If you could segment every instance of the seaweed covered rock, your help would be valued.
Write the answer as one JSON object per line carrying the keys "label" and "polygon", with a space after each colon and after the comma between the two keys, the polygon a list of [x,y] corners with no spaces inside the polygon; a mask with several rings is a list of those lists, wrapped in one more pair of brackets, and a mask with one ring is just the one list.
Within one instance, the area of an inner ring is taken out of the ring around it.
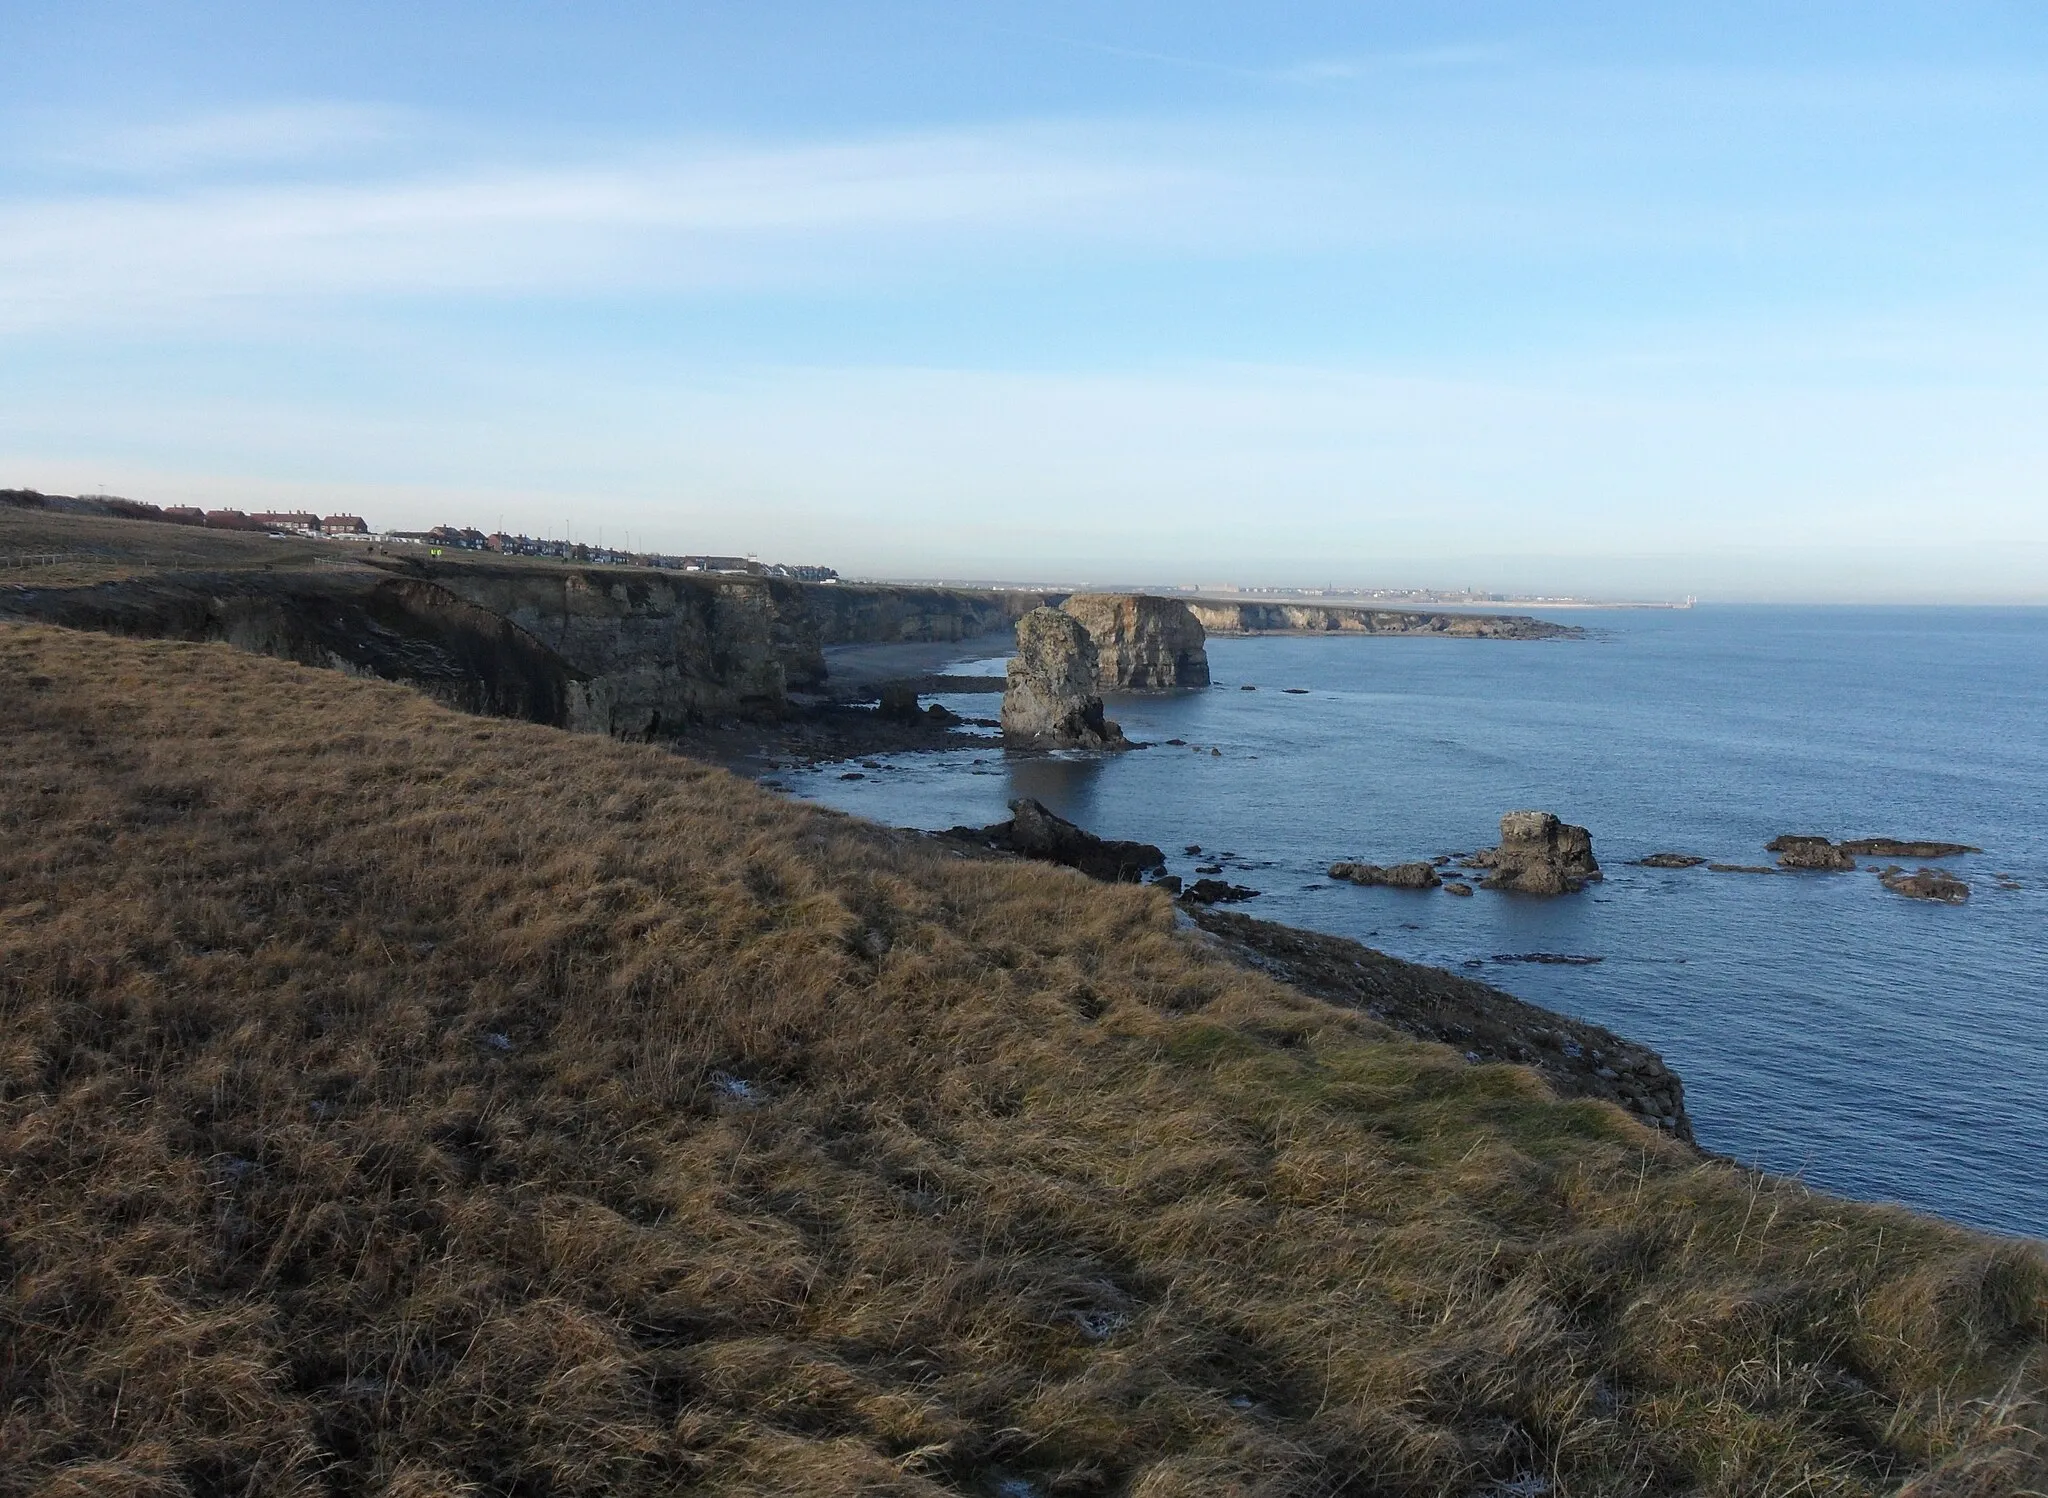
{"label": "seaweed covered rock", "polygon": [[1924,867],[1910,873],[1894,865],[1880,872],[1881,883],[1887,890],[1911,898],[1959,905],[1969,900],[1970,892],[1968,884],[1943,869]]}
{"label": "seaweed covered rock", "polygon": [[1366,886],[1381,886],[1404,889],[1419,890],[1437,888],[1442,881],[1434,865],[1423,860],[1387,866],[1367,863],[1341,861],[1328,866],[1328,877]]}
{"label": "seaweed covered rock", "polygon": [[1775,838],[1766,845],[1766,851],[1777,853],[1779,866],[1789,870],[1812,871],[1853,871],[1857,866],[1854,854],[1846,848],[1837,846],[1824,836],[1786,834]]}

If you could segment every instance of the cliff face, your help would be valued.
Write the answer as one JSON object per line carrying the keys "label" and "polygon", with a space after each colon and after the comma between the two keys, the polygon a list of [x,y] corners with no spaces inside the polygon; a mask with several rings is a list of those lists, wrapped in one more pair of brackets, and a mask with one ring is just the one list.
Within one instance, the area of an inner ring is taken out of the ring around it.
{"label": "cliff face", "polygon": [[428,582],[369,574],[310,571],[182,573],[87,586],[0,591],[0,615],[131,637],[225,642],[258,654],[404,684],[464,710],[569,727],[576,701],[587,685],[572,666],[516,624]]}
{"label": "cliff face", "polygon": [[1182,601],[1146,595],[1084,593],[1070,596],[1060,608],[1085,626],[1097,649],[1099,661],[1098,685],[1104,690],[1146,690],[1205,687],[1211,682],[1203,626]]}
{"label": "cliff face", "polygon": [[904,641],[956,641],[1004,631],[1030,610],[1057,601],[1057,596],[1034,593],[840,583],[802,585],[803,605],[823,645]]}
{"label": "cliff face", "polygon": [[564,660],[575,676],[565,711],[565,726],[630,738],[661,737],[707,716],[736,711],[777,711],[785,704],[787,687],[822,680],[824,669],[818,638],[798,585],[748,578],[713,578],[617,570],[460,566],[436,570],[433,584],[513,624]]}
{"label": "cliff face", "polygon": [[1524,616],[1393,610],[1256,602],[1221,602],[1213,600],[1190,600],[1185,606],[1209,633],[1223,634],[1342,632],[1381,635],[1439,635],[1452,637],[1526,639],[1569,638],[1583,634],[1579,628]]}
{"label": "cliff face", "polygon": [[226,641],[253,652],[403,683],[467,710],[630,738],[666,737],[707,718],[783,711],[789,690],[815,688],[826,680],[824,644],[962,639],[1006,629],[1015,617],[1044,601],[1041,595],[942,589],[802,584],[780,580],[606,568],[542,567],[409,557],[366,566],[154,572],[145,577],[85,586],[0,589],[0,614],[131,636]]}

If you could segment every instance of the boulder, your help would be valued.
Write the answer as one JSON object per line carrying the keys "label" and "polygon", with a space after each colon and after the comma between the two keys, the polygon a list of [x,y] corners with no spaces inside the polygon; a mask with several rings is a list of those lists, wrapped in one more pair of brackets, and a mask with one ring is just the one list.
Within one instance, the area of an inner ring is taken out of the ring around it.
{"label": "boulder", "polygon": [[1070,596],[1060,607],[1084,626],[1099,652],[1097,684],[1100,690],[1157,690],[1210,686],[1205,630],[1186,605],[1175,599],[1138,594],[1080,593]]}
{"label": "boulder", "polygon": [[919,716],[918,695],[912,683],[898,681],[886,683],[879,690],[878,715],[885,719],[904,722],[915,721]]}
{"label": "boulder", "polygon": [[1428,862],[1417,861],[1385,866],[1368,863],[1346,862],[1333,863],[1327,870],[1329,877],[1365,886],[1379,886],[1415,890],[1431,889],[1439,886],[1442,881],[1435,866]]}
{"label": "boulder", "polygon": [[1881,871],[1879,876],[1884,888],[1905,897],[1960,905],[1969,899],[1970,892],[1968,885],[1945,870],[1925,867],[1909,874],[1901,868],[1894,866]]}
{"label": "boulder", "polygon": [[1790,870],[1817,871],[1851,871],[1857,867],[1855,856],[1846,849],[1838,847],[1824,836],[1787,834],[1774,838],[1765,849],[1777,853],[1779,867]]}
{"label": "boulder", "polygon": [[1549,896],[1575,892],[1587,882],[1604,877],[1594,856],[1588,829],[1561,821],[1555,814],[1542,811],[1516,811],[1501,818],[1501,843],[1482,858],[1473,861],[1492,870],[1483,885],[1490,889]]}
{"label": "boulder", "polygon": [[1120,727],[1105,720],[1098,686],[1099,656],[1087,629],[1074,616],[1043,606],[1024,615],[1017,625],[1017,655],[1008,662],[1001,718],[1004,740],[1011,745],[1043,747],[1120,748],[1126,744]]}
{"label": "boulder", "polygon": [[1165,857],[1160,848],[1144,843],[1100,838],[1051,812],[1035,799],[1021,798],[1011,803],[1012,820],[981,828],[957,827],[947,835],[991,845],[1035,859],[1067,865],[1106,882],[1139,882],[1147,872],[1164,869]]}

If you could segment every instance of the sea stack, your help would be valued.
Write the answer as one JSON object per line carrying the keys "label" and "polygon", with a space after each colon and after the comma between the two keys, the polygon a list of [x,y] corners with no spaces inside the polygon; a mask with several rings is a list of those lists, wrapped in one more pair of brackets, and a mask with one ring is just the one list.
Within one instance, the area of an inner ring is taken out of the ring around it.
{"label": "sea stack", "polygon": [[1501,840],[1499,847],[1475,858],[1474,862],[1493,871],[1484,882],[1485,888],[1538,895],[1558,895],[1582,889],[1585,883],[1603,878],[1586,828],[1562,822],[1556,815],[1543,811],[1518,811],[1505,814],[1500,822]]}
{"label": "sea stack", "polygon": [[1179,600],[1147,595],[1112,593],[1079,593],[1067,598],[1061,610],[1083,623],[1100,656],[1097,683],[1100,690],[1157,690],[1210,686],[1205,630],[1190,609]]}
{"label": "sea stack", "polygon": [[1000,720],[1006,744],[1023,747],[1125,748],[1123,732],[1115,723],[1106,721],[1098,688],[1099,655],[1088,631],[1079,620],[1056,609],[1041,607],[1023,616],[1016,626],[1017,654],[1009,662]]}

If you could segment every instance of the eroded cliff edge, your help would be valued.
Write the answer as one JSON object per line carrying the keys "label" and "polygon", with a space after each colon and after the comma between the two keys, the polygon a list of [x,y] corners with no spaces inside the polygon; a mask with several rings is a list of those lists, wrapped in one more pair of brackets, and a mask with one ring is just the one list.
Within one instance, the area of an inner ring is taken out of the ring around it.
{"label": "eroded cliff edge", "polygon": [[1209,634],[1318,633],[1351,633],[1381,635],[1434,635],[1463,638],[1518,639],[1559,639],[1583,637],[1583,629],[1529,616],[1438,611],[1387,610],[1348,606],[1188,599],[1186,606]]}
{"label": "eroded cliff edge", "polygon": [[672,737],[708,720],[734,715],[775,716],[787,710],[792,693],[818,689],[826,680],[825,646],[849,643],[970,639],[1007,630],[1015,617],[1044,602],[1045,595],[871,585],[814,585],[776,579],[590,567],[555,567],[456,559],[379,558],[326,565],[225,570],[156,569],[143,575],[70,586],[0,588],[0,615],[135,637],[225,641],[257,653],[406,684],[467,710],[627,738]]}

